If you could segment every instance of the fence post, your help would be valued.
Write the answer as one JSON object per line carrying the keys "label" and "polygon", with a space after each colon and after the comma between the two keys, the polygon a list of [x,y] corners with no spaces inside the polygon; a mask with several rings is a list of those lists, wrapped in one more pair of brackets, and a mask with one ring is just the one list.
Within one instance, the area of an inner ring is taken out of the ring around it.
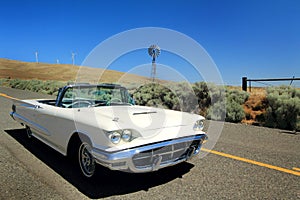
{"label": "fence post", "polygon": [[247,91],[247,77],[242,77],[242,89],[243,91]]}

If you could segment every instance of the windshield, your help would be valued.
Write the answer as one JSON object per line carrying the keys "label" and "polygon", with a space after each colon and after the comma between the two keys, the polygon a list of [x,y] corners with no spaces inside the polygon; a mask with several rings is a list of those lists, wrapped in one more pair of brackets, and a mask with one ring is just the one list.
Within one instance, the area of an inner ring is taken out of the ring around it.
{"label": "windshield", "polygon": [[134,103],[133,99],[130,96],[125,88],[121,87],[112,87],[98,86],[94,86],[92,87],[70,87],[66,90],[62,99],[62,101],[61,106],[64,107],[68,108],[89,107],[104,106],[121,105],[133,105]]}

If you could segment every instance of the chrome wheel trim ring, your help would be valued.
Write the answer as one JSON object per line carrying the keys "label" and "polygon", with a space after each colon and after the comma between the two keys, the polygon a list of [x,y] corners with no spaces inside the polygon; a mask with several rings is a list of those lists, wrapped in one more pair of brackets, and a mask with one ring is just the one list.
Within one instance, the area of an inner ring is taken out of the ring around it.
{"label": "chrome wheel trim ring", "polygon": [[95,161],[91,153],[90,154],[90,149],[91,149],[90,145],[84,142],[80,145],[78,155],[79,153],[79,162],[81,170],[84,176],[89,177],[93,176],[93,175],[95,171],[95,165],[96,167]]}

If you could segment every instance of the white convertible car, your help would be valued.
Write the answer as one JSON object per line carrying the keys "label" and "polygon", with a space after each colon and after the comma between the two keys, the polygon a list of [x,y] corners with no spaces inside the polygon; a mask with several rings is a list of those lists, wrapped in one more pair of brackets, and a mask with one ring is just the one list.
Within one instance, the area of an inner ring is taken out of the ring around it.
{"label": "white convertible car", "polygon": [[56,100],[14,100],[12,107],[11,117],[26,127],[27,133],[29,138],[33,136],[64,155],[76,159],[80,167],[82,174],[86,177],[90,177],[94,176],[96,163],[100,164],[113,170],[118,170],[136,173],[153,171],[185,161],[199,153],[202,143],[208,138],[203,130],[203,116],[165,109],[141,106],[134,105],[134,102],[124,87],[114,84],[101,84],[97,85],[83,84],[77,84],[75,85],[68,85],[60,89],[58,94]]}

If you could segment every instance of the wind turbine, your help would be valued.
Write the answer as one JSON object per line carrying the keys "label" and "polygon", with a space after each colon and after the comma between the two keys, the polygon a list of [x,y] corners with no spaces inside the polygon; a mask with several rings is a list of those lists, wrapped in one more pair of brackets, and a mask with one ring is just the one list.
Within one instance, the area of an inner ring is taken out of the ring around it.
{"label": "wind turbine", "polygon": [[39,63],[38,58],[38,51],[35,52],[36,63]]}
{"label": "wind turbine", "polygon": [[77,54],[73,52],[71,53],[72,57],[72,65],[75,65],[75,57]]}

